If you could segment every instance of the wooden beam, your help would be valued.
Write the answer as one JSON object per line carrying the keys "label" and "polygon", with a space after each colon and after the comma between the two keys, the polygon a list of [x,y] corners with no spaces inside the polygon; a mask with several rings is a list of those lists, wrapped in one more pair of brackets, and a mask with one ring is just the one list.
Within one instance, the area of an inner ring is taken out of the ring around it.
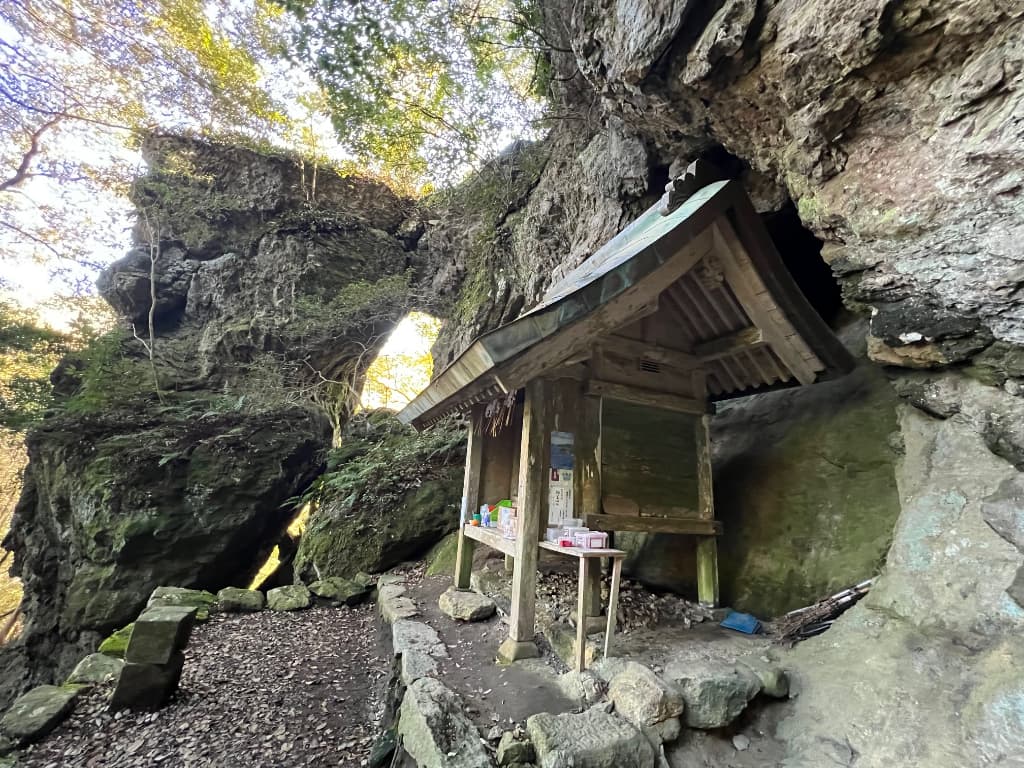
{"label": "wooden beam", "polygon": [[632,359],[646,359],[685,370],[701,367],[701,361],[699,357],[685,352],[619,336],[613,335],[601,339],[597,344],[606,351]]}
{"label": "wooden beam", "polygon": [[697,547],[698,589],[698,599],[701,605],[709,607],[717,607],[719,602],[719,586],[717,556],[717,540],[713,535],[699,538]]}
{"label": "wooden beam", "polygon": [[717,359],[764,345],[765,341],[762,331],[753,325],[748,327],[695,345],[694,350],[694,355],[705,362]]}
{"label": "wooden beam", "polygon": [[[575,446],[576,454],[576,485],[579,490],[578,507],[583,517],[601,512],[602,495],[601,484],[602,459],[601,455],[602,401],[600,397],[582,396],[581,400]],[[586,617],[599,616],[601,611],[601,561],[586,559]]]}
{"label": "wooden beam", "polygon": [[710,416],[704,415],[698,419],[696,429],[698,498],[698,517],[704,520],[714,520],[713,479],[710,451]]}
{"label": "wooden beam", "polygon": [[592,396],[601,396],[632,403],[654,407],[691,414],[705,414],[708,410],[708,405],[706,401],[686,397],[676,394],[647,390],[623,384],[593,379],[586,383],[586,394]]}
{"label": "wooden beam", "polygon": [[549,384],[545,379],[533,379],[526,386],[520,458],[520,477],[518,497],[519,534],[515,540],[514,565],[512,581],[512,597],[509,635],[499,650],[499,657],[506,662],[538,656],[539,652],[533,641],[535,629],[536,574],[541,521],[547,502],[549,469],[551,418]]}
{"label": "wooden beam", "polygon": [[471,411],[467,442],[462,502],[462,506],[457,544],[457,553],[454,580],[454,586],[459,590],[469,590],[475,542],[464,534],[465,520],[478,510],[481,504],[482,462],[483,435],[477,432],[478,428],[482,430],[483,406],[475,406]]}
{"label": "wooden beam", "polygon": [[730,224],[723,217],[712,226],[715,236],[715,246],[731,289],[748,316],[762,332],[765,340],[778,357],[801,383],[806,385],[815,382],[816,373],[797,347],[790,342],[789,335],[796,336],[796,331],[784,318],[750,261]]}
{"label": "wooden beam", "polygon": [[608,532],[622,531],[645,532],[655,532],[685,535],[714,536],[721,535],[722,525],[720,521],[691,518],[657,517],[651,516],[634,516],[599,514],[586,517],[586,524],[593,529]]}

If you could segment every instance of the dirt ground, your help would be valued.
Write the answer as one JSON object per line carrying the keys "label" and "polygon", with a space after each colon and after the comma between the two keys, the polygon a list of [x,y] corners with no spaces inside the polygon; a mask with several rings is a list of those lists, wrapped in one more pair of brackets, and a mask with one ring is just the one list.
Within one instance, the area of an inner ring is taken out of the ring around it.
{"label": "dirt ground", "polygon": [[447,647],[451,658],[442,663],[441,680],[461,696],[473,721],[486,730],[497,724],[507,729],[538,712],[562,713],[577,710],[577,703],[566,697],[557,683],[557,675],[566,669],[557,657],[549,652],[540,660],[503,666],[495,662],[498,647],[507,635],[508,627],[503,611],[484,622],[469,623],[453,621],[438,609],[438,598],[451,584],[451,575],[426,577],[409,591],[423,614],[419,618],[434,627]]}
{"label": "dirt ground", "polygon": [[[567,697],[557,682],[558,675],[569,669],[539,637],[543,658],[502,666],[494,662],[499,644],[506,638],[508,601],[498,597],[499,614],[486,622],[468,623],[454,621],[439,611],[436,600],[453,583],[450,574],[428,577],[417,574],[409,580],[409,593],[423,614],[419,618],[433,626],[447,646],[452,658],[443,665],[442,680],[460,695],[483,737],[495,724],[507,730],[536,712],[577,712],[580,703]],[[777,724],[792,711],[789,703],[758,698],[731,728],[713,732],[685,731],[678,741],[665,750],[670,765],[691,768],[759,768],[781,765],[784,747],[775,737]],[[613,656],[640,662],[660,673],[672,661],[695,659],[733,661],[750,653],[785,655],[764,636],[750,636],[724,629],[711,621],[686,626],[684,622],[666,621],[654,627],[615,634]],[[500,566],[492,554],[487,565],[494,569]],[[558,562],[546,563],[542,568],[558,569]],[[482,567],[486,555],[475,563]],[[591,638],[600,642],[603,633]]]}
{"label": "dirt ground", "polygon": [[188,647],[180,689],[171,705],[155,713],[106,712],[110,689],[96,689],[80,700],[72,716],[44,741],[23,752],[18,765],[25,768],[267,768],[271,766],[335,766],[353,768],[364,765],[378,730],[390,664],[379,638],[374,605],[351,608],[317,608],[290,613],[267,611],[245,615],[221,615],[196,628]]}

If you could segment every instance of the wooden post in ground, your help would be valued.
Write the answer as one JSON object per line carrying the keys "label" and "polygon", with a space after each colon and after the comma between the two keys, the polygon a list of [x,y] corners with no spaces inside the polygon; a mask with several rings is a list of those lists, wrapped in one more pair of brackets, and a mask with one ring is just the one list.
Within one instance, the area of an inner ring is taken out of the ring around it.
{"label": "wooden post in ground", "polygon": [[542,379],[535,379],[526,385],[520,457],[519,508],[519,534],[516,538],[509,637],[503,642],[498,652],[499,660],[509,662],[538,656],[539,652],[533,640],[535,633],[536,578],[541,519],[547,502],[550,454],[551,408],[548,383]]}
{"label": "wooden post in ground", "polygon": [[[576,464],[579,514],[586,520],[588,516],[602,513],[601,466],[601,425],[602,401],[601,397],[581,396],[576,444]],[[601,560],[596,558],[586,558],[586,588],[585,617],[599,617],[601,612]]]}
{"label": "wooden post in ground", "polygon": [[483,435],[476,430],[483,428],[481,419],[482,415],[482,407],[476,406],[472,408],[467,443],[462,504],[464,512],[460,514],[460,525],[458,533],[458,542],[454,584],[457,589],[464,590],[470,589],[473,556],[476,542],[463,534],[462,517],[466,512],[471,519],[472,514],[477,511],[481,503],[482,453]]}
{"label": "wooden post in ground", "polygon": [[[696,430],[697,452],[698,502],[698,516],[703,520],[714,520],[713,483],[712,468],[710,452],[710,415],[705,414],[698,419]],[[703,536],[698,539],[697,552],[698,586],[698,599],[703,606],[717,607],[719,601],[719,587],[717,553],[717,540],[715,536]]]}

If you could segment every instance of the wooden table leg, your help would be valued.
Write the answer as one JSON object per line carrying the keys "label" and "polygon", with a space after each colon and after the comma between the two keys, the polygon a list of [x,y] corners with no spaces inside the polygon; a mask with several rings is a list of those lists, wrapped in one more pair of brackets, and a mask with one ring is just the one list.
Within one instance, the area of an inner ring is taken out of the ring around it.
{"label": "wooden table leg", "polygon": [[577,613],[576,670],[582,672],[585,667],[587,618],[586,613],[587,583],[587,571],[586,558],[579,558],[578,603]]}
{"label": "wooden table leg", "polygon": [[617,606],[620,582],[622,562],[623,558],[616,557],[612,559],[612,577],[610,589],[608,612],[604,648],[604,658],[609,657],[611,642],[614,632],[616,624]]}

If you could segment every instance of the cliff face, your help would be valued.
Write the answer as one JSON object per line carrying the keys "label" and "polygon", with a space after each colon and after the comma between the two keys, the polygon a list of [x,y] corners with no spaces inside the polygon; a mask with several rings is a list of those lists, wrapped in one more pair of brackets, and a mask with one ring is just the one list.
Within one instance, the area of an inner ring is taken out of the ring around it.
{"label": "cliff face", "polygon": [[[1024,269],[1017,244],[1024,233],[1024,6],[978,0],[931,2],[584,0],[544,3],[548,36],[562,49],[552,60],[563,95],[558,123],[531,193],[501,211],[495,237],[466,244],[458,236],[474,227],[444,219],[454,263],[468,265],[457,300],[478,308],[465,327],[447,328],[438,351],[442,364],[506,313],[531,304],[559,271],[572,266],[631,218],[681,164],[702,156],[742,178],[759,210],[790,221],[772,234],[811,302],[825,298],[826,284],[802,279],[824,258],[841,290],[843,304],[863,319],[848,342],[871,360],[846,383],[756,397],[725,407],[715,423],[718,512],[727,522],[722,548],[725,597],[754,609],[793,607],[814,592],[882,570],[871,597],[846,615],[822,641],[805,642],[794,663],[800,698],[781,732],[788,745],[787,765],[1009,765],[1021,753],[1023,580],[1020,518],[1024,373]],[[634,543],[637,574],[663,586],[687,587],[679,550],[652,537]],[[481,250],[506,267],[489,283],[471,269]],[[808,248],[807,229],[820,241]]]}
{"label": "cliff face", "polygon": [[[1008,764],[1021,745],[1024,532],[1019,513],[1024,463],[1024,268],[1017,245],[1024,234],[1024,5],[981,1],[555,0],[541,4],[559,97],[553,131],[543,143],[516,145],[463,186],[431,201],[432,213],[419,225],[405,202],[374,184],[327,175],[280,158],[164,137],[147,146],[151,170],[134,191],[141,214],[136,248],[100,282],[104,295],[134,326],[56,373],[66,409],[31,438],[32,464],[12,536],[27,591],[29,670],[45,678],[69,643],[87,645],[161,581],[212,586],[242,577],[237,552],[266,545],[285,522],[278,506],[319,470],[331,427],[301,404],[317,397],[340,426],[347,415],[337,396],[355,386],[375,346],[408,308],[426,307],[447,318],[434,357],[442,368],[475,337],[533,305],[553,279],[579,263],[660,195],[667,180],[692,159],[706,158],[743,181],[799,284],[830,321],[841,316],[847,341],[866,361],[847,381],[731,403],[714,421],[725,599],[762,612],[786,609],[883,568],[874,592],[819,641],[804,644],[794,671],[802,691],[785,731],[792,766],[925,764],[943,766]],[[637,574],[659,586],[686,590],[690,569],[676,547],[654,537],[632,543]],[[327,543],[344,534],[329,518],[360,527],[367,515],[340,502],[311,523]],[[207,531],[193,567],[162,553],[187,550],[183,529]],[[310,539],[301,562],[346,573],[349,565],[315,551]],[[151,257],[158,256],[152,362],[148,354]]]}
{"label": "cliff face", "polygon": [[[98,289],[124,320],[122,326],[58,368],[53,377],[60,405],[28,438],[30,464],[7,546],[15,550],[15,569],[25,584],[25,629],[21,643],[6,652],[10,688],[58,678],[105,634],[133,619],[154,587],[167,584],[215,589],[227,585],[246,586],[293,515],[285,501],[302,493],[322,470],[334,429],[343,424],[375,351],[409,306],[415,274],[415,225],[403,229],[412,207],[379,184],[316,170],[291,159],[179,138],[154,137],[143,147],[149,170],[131,192],[139,213],[132,251],[101,274]],[[150,324],[151,276],[156,300]]]}

